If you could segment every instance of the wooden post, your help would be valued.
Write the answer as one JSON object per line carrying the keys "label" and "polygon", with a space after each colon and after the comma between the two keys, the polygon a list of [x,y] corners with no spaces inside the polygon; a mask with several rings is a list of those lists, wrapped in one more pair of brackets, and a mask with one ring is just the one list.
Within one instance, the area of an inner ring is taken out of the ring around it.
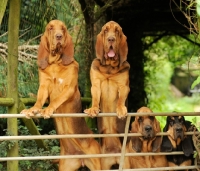
{"label": "wooden post", "polygon": [[[19,113],[18,108],[19,103],[18,92],[18,49],[19,33],[20,13],[20,7],[21,1],[19,0],[10,0],[9,8],[9,12],[8,33],[8,65],[7,86],[7,97],[15,99],[14,100],[14,105],[8,107],[8,113]],[[7,120],[7,128],[8,132],[12,135],[18,135],[17,118],[10,118],[8,119]],[[18,161],[7,161],[7,171],[17,171],[18,169]],[[8,157],[14,157],[18,156],[18,143],[17,140],[13,147],[8,151]]]}

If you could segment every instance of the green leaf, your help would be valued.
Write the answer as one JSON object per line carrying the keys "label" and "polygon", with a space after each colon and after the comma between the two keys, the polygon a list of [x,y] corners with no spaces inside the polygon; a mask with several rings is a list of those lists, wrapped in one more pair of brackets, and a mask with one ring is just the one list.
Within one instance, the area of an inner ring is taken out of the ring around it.
{"label": "green leaf", "polygon": [[198,76],[196,80],[192,83],[191,88],[192,89],[198,84],[200,83],[200,76]]}
{"label": "green leaf", "polygon": [[196,0],[197,6],[196,4],[196,8],[198,16],[200,16],[200,0]]}

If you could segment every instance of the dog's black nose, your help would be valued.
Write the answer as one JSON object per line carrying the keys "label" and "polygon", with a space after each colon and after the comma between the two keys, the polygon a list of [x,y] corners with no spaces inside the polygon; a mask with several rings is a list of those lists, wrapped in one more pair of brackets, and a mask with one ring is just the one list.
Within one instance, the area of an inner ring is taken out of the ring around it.
{"label": "dog's black nose", "polygon": [[109,37],[108,40],[110,42],[114,42],[115,40],[115,38],[113,37]]}
{"label": "dog's black nose", "polygon": [[148,126],[150,125],[146,126],[145,127],[145,131],[149,132],[150,131],[152,130],[152,126]]}
{"label": "dog's black nose", "polygon": [[62,38],[62,34],[56,34],[56,39],[59,40]]}

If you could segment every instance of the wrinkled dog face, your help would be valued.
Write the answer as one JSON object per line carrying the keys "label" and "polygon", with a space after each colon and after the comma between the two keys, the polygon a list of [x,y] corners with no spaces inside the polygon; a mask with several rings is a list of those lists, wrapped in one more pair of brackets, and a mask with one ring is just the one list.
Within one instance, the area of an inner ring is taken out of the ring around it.
{"label": "wrinkled dog face", "polygon": [[138,128],[139,132],[144,136],[142,138],[145,140],[151,139],[155,137],[156,132],[155,131],[156,129],[154,125],[156,125],[155,123],[156,121],[154,116],[139,116],[135,118],[137,121],[139,125],[138,124],[139,128],[139,130]]}
{"label": "wrinkled dog face", "polygon": [[46,27],[46,31],[48,35],[48,40],[51,52],[51,53],[54,57],[55,54],[61,54],[63,49],[64,43],[66,39],[66,35],[67,29],[63,22],[62,22],[58,20],[52,20]]}
{"label": "wrinkled dog face", "polygon": [[112,22],[108,22],[104,27],[103,25],[102,32],[103,36],[104,40],[103,39],[104,49],[105,53],[104,56],[106,59],[117,60],[118,58],[118,54],[119,44],[121,40],[122,28],[116,22],[110,21]]}
{"label": "wrinkled dog face", "polygon": [[168,125],[169,123],[168,127],[168,131],[166,131],[170,134],[171,138],[175,140],[176,142],[177,140],[178,139],[183,140],[184,138],[184,133],[186,130],[185,124],[185,120],[183,116],[168,116],[167,119]]}

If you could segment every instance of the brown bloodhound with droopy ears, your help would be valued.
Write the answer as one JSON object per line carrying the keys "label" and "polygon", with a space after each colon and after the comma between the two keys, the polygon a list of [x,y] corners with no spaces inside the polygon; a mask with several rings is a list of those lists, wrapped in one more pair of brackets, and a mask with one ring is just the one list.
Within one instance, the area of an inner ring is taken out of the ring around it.
{"label": "brown bloodhound with droopy ears", "polygon": [[[93,61],[91,67],[90,74],[91,84],[92,104],[91,108],[84,110],[85,113],[92,117],[96,116],[99,112],[108,113],[117,113],[117,117],[98,117],[98,129],[99,133],[107,134],[116,133],[123,133],[126,119],[121,119],[127,117],[127,109],[125,104],[128,94],[130,90],[129,85],[129,72],[130,66],[127,60],[128,47],[127,45],[126,36],[123,34],[122,29],[119,24],[113,21],[109,21],[102,28],[101,32],[97,35],[96,46],[96,57]],[[110,137],[102,138],[100,142],[101,147],[101,151],[103,154],[110,153],[119,153],[121,150],[121,142],[120,138],[116,137]],[[101,161],[102,169],[108,170],[114,165],[119,164],[119,157],[111,157],[106,158],[102,158]]]}
{"label": "brown bloodhound with droopy ears", "polygon": [[[167,159],[170,167],[179,166],[188,166],[192,165],[194,159],[193,158],[193,153],[195,149],[193,143],[191,134],[186,136],[184,133],[186,132],[195,130],[194,129],[194,126],[192,125],[190,121],[186,121],[184,117],[185,116],[168,116],[166,122],[166,124],[163,130],[163,132],[168,132],[169,134],[168,136],[164,136],[163,139],[161,147],[161,149],[163,152],[182,151],[185,153],[182,155],[167,155]],[[189,170],[184,170],[187,171]]]}
{"label": "brown bloodhound with droopy ears", "polygon": [[[64,23],[58,20],[51,20],[47,25],[39,46],[38,57],[37,61],[39,68],[39,89],[37,95],[37,100],[34,106],[29,109],[24,109],[21,113],[26,115],[27,119],[36,114],[41,114],[44,118],[48,118],[54,113],[63,113],[67,115],[67,113],[78,113],[82,112],[81,101],[80,93],[78,87],[78,73],[79,67],[78,63],[74,60],[74,48],[71,36],[70,36]],[[96,140],[92,138],[67,138],[65,139],[60,139],[60,155],[89,154],[100,154],[100,147]],[[84,118],[72,117],[73,118],[67,117],[56,117],[54,119],[56,127],[57,133],[61,135],[68,134],[91,134],[92,132],[87,126]],[[81,167],[85,165],[91,170],[101,170],[100,159],[98,158],[85,158],[75,159],[59,159],[59,171],[74,171]],[[49,106],[43,109],[42,108],[44,104],[47,99],[49,99]]]}
{"label": "brown bloodhound with droopy ears", "polygon": [[[159,122],[155,117],[150,115],[152,114],[148,114],[144,116],[136,116],[134,122],[132,122],[131,129],[131,133],[140,133],[143,135],[138,137],[136,136],[131,137],[130,141],[127,143],[127,147],[126,152],[131,153],[137,153],[144,152],[142,153],[155,152],[160,152],[160,148],[162,140],[161,136],[157,136],[155,135],[161,131]],[[161,155],[154,156],[148,155],[144,156],[135,156],[125,157],[125,160],[124,169],[137,168],[149,168],[164,167],[168,166],[168,164],[165,156]],[[137,112],[138,113],[152,113],[152,112],[149,108],[145,107],[141,107]]]}

